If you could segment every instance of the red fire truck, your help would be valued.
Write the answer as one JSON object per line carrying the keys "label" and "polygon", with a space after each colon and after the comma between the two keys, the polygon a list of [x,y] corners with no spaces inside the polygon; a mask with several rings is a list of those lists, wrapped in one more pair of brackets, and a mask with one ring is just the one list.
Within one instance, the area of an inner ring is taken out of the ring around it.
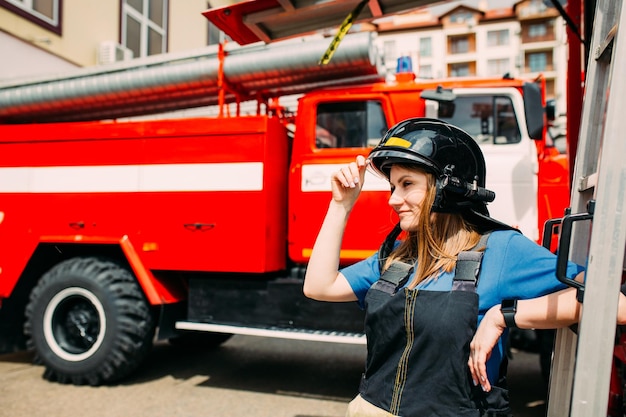
{"label": "red fire truck", "polygon": [[[362,313],[355,304],[320,303],[305,298],[301,291],[303,272],[329,200],[329,176],[338,166],[368,152],[388,127],[405,118],[420,116],[440,117],[466,129],[480,144],[487,158],[487,184],[498,196],[489,209],[494,217],[518,227],[538,242],[545,219],[561,216],[569,198],[567,157],[546,141],[545,104],[541,80],[497,79],[418,80],[404,73],[394,82],[385,82],[372,55],[371,35],[366,37],[362,62],[355,60],[349,34],[327,68],[316,65],[329,40],[269,45],[230,51],[222,47],[212,59],[152,59],[0,87],[0,326],[2,350],[33,348],[49,380],[65,383],[98,385],[113,382],[130,374],[141,362],[155,338],[217,345],[233,334],[239,334],[363,344]],[[345,265],[373,254],[396,221],[386,202],[390,190],[386,182],[369,175],[344,237],[341,260]],[[156,112],[214,104],[220,113],[212,117],[128,118]],[[299,94],[296,112],[277,105],[280,96]],[[259,104],[253,115],[243,115],[241,104],[256,98]],[[292,67],[275,57],[283,48],[289,48]],[[254,61],[254,69],[244,67]]]}

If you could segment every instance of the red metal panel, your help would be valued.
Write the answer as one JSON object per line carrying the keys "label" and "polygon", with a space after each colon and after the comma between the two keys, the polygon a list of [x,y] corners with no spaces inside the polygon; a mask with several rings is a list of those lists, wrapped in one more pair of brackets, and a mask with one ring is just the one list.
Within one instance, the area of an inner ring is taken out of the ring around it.
{"label": "red metal panel", "polygon": [[226,33],[236,42],[241,45],[245,45],[262,40],[244,24],[245,15],[278,7],[282,8],[277,0],[250,0],[248,1],[243,1],[233,5],[208,10],[202,13],[207,19],[221,30]]}
{"label": "red metal panel", "polygon": [[[577,153],[580,129],[585,79],[585,69],[582,67],[587,56],[583,57],[583,47],[576,35],[571,29],[567,28],[568,59],[567,72],[566,124],[567,146],[567,152],[573,160]],[[575,24],[580,34],[581,32],[581,18],[584,11],[580,0],[569,0],[567,4],[567,13]],[[570,180],[574,175],[574,164],[572,163],[569,168],[570,172]],[[586,13],[593,13],[593,10],[587,10]],[[590,43],[590,38],[586,40]]]}
{"label": "red metal panel", "polygon": [[[286,131],[277,119],[262,116],[227,119],[192,119],[151,122],[58,124],[18,126],[0,126],[0,169],[15,168],[16,191],[0,193],[0,212],[4,212],[4,219],[0,224],[0,253],[12,255],[0,259],[0,297],[8,294],[42,236],[55,236],[76,242],[97,238],[120,242],[126,236],[149,270],[173,270],[260,273],[284,269],[286,260],[286,193],[288,146]],[[245,174],[230,170],[227,178],[182,178],[147,178],[143,168],[157,172],[192,173],[199,167],[209,167],[218,174],[233,163],[252,165],[262,178],[245,178]],[[79,190],[62,191],[63,181],[76,182],[61,175],[57,179],[39,178],[32,172],[40,168],[45,175],[57,175],[59,170],[66,175],[64,168],[79,168],[79,176],[86,171],[94,183],[94,192]],[[214,190],[193,189],[198,184],[212,184],[216,180],[222,188]],[[171,184],[191,184],[192,189],[168,190]],[[258,188],[238,189],[241,183],[259,183]],[[134,182],[144,189],[123,188]],[[132,175],[124,177],[127,168],[133,168]],[[27,181],[23,178],[26,172],[31,175]],[[106,186],[120,189],[97,189]],[[101,168],[105,177],[97,175]],[[36,187],[30,190],[19,187]]]}
{"label": "red metal panel", "polygon": [[0,195],[0,210],[3,214],[0,226],[0,298],[7,298],[11,293],[19,277],[26,265],[30,257],[35,250],[38,243],[36,239],[29,233],[30,223],[27,219],[32,219],[37,212],[39,208],[34,205],[34,200],[26,198],[18,201],[10,195]]}

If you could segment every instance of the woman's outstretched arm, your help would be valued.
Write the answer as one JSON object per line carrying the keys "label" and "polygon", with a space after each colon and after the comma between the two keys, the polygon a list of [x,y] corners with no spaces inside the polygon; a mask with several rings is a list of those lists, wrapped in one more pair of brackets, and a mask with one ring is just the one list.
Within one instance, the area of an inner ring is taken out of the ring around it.
{"label": "woman's outstretched arm", "polygon": [[[582,305],[576,298],[576,289],[569,288],[557,292],[533,299],[525,300],[518,300],[515,321],[517,327],[524,329],[554,329],[566,327],[579,322]],[[492,350],[506,327],[503,315],[498,304],[489,309],[483,318],[470,345],[470,355],[468,363],[474,384],[480,384],[485,391],[489,391],[491,387],[487,378],[486,363],[490,356]],[[621,325],[626,324],[626,297],[620,293],[619,297],[618,312],[616,324]],[[582,278],[582,273],[578,276]]]}

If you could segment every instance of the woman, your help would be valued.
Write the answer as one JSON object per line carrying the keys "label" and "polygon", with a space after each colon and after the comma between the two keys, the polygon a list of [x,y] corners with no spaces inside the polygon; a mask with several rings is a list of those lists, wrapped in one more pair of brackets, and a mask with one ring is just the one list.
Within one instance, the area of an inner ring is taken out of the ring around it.
{"label": "woman", "polygon": [[[485,188],[485,162],[479,147],[466,132],[442,121],[422,118],[406,120],[391,128],[366,160],[362,155],[332,176],[332,199],[312,252],[305,277],[304,294],[311,298],[324,301],[357,301],[366,311],[365,328],[368,344],[368,357],[358,395],[349,405],[347,416],[479,416],[488,410],[494,416],[510,416],[508,397],[503,378],[506,365],[504,327],[500,305],[504,300],[531,299],[549,294],[566,298],[563,318],[525,312],[524,322],[549,327],[556,323],[566,325],[578,319],[578,312],[574,295],[555,278],[555,256],[510,227],[489,217],[486,205],[495,195]],[[358,197],[368,168],[389,180],[391,188],[389,204],[397,214],[404,238],[390,246],[394,249],[388,254],[383,250],[367,259],[339,271],[339,255],[343,233],[351,211]],[[583,273],[580,266],[569,264],[568,277],[574,277]],[[478,322],[488,310],[489,319],[472,340]],[[457,263],[457,259],[473,259]],[[467,265],[471,266],[468,280]]]}

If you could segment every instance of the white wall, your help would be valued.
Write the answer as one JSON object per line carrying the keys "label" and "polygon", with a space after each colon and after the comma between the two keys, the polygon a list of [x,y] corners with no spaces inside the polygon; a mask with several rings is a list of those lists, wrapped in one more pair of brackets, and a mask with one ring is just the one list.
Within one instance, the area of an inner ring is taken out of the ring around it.
{"label": "white wall", "polygon": [[18,39],[1,31],[0,34],[0,55],[3,63],[0,67],[0,82],[11,79],[51,74],[65,71],[77,68],[77,66],[33,45]]}

